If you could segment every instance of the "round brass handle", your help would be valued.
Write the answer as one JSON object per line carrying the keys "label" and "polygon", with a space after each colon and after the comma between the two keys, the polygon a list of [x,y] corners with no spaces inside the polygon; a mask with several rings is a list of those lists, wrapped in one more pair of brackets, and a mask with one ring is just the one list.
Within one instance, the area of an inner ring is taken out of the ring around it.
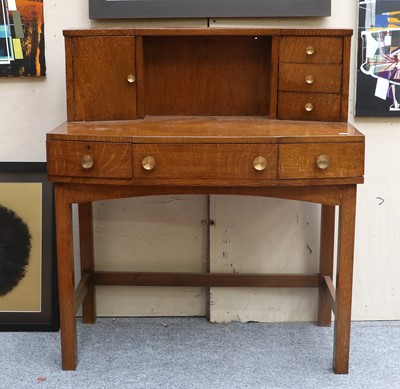
{"label": "round brass handle", "polygon": [[309,112],[313,111],[314,107],[312,103],[308,103],[304,105],[306,106],[304,107],[307,112]]}
{"label": "round brass handle", "polygon": [[327,169],[330,165],[330,161],[329,156],[325,155],[320,155],[317,159],[317,164],[318,168],[323,169],[321,170]]}
{"label": "round brass handle", "polygon": [[130,83],[134,83],[136,79],[135,76],[136,75],[130,74],[127,76],[127,81]]}
{"label": "round brass handle", "polygon": [[315,48],[312,46],[307,46],[306,51],[307,55],[313,55],[315,52]]}
{"label": "round brass handle", "polygon": [[257,156],[253,161],[253,166],[255,170],[259,171],[263,171],[266,169],[267,165],[267,161],[265,157],[261,156]]}
{"label": "round brass handle", "polygon": [[92,156],[90,155],[84,155],[81,159],[80,161],[81,165],[84,169],[89,169],[93,167],[94,161]]}
{"label": "round brass handle", "polygon": [[314,76],[312,75],[307,75],[305,79],[306,83],[309,84],[313,84],[314,82]]}
{"label": "round brass handle", "polygon": [[152,156],[148,156],[144,158],[143,158],[142,162],[142,166],[144,170],[150,171],[154,169],[156,165],[156,161]]}

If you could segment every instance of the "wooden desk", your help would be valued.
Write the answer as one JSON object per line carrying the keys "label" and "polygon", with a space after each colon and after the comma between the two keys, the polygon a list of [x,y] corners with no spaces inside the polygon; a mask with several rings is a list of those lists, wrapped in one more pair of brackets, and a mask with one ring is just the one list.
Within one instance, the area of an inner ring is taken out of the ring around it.
{"label": "wooden desk", "polygon": [[[310,287],[319,288],[319,326],[331,325],[331,310],[335,315],[334,372],[348,373],[354,238],[357,184],[363,183],[364,163],[364,136],[347,122],[349,31],[321,30],[152,29],[148,30],[95,30],[66,32],[68,121],[47,135],[48,178],[55,183],[56,220],[62,355],[62,369],[74,370],[77,363],[76,312],[82,304],[84,323],[95,323],[95,285]],[[178,193],[183,194],[228,194],[272,197],[322,203],[320,271],[315,274],[225,274],[97,272],[94,267],[91,202],[105,199]],[[71,206],[78,202],[82,279],[76,289],[74,283]],[[327,73],[317,67],[304,70],[302,61],[311,61],[310,65],[325,61],[334,80],[326,86],[318,79]],[[335,205],[339,208],[336,290],[333,284]],[[304,85],[291,77],[290,62],[299,56]],[[124,53],[116,64],[103,63],[108,54]],[[118,75],[125,71],[124,84]],[[314,63],[313,54],[322,52]],[[110,81],[108,86],[103,86],[103,79]]]}

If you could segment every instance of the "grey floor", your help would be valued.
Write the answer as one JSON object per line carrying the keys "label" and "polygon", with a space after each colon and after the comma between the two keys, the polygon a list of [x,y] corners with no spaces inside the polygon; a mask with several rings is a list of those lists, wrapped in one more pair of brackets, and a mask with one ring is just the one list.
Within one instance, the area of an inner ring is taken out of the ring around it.
{"label": "grey floor", "polygon": [[352,329],[350,375],[334,375],[331,370],[333,333],[332,328],[321,328],[312,323],[286,323],[272,324],[250,323],[211,324],[204,318],[99,318],[94,327],[78,322],[79,365],[76,371],[61,371],[59,333],[0,333],[0,389],[45,388],[183,388],[230,388],[400,388],[400,322],[353,322]]}

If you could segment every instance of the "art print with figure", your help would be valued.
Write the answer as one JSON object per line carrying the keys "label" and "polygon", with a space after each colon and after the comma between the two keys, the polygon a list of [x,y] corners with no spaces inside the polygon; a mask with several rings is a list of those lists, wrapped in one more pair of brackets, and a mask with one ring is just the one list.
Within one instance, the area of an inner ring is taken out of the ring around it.
{"label": "art print with figure", "polygon": [[55,246],[54,237],[53,208],[53,192],[51,183],[47,182],[46,169],[46,163],[12,163],[0,162],[0,330],[58,330],[58,317]]}
{"label": "art print with figure", "polygon": [[400,65],[399,61],[400,47],[400,0],[369,0],[363,1],[359,0],[359,9],[358,48],[356,97],[355,116],[384,117],[400,117]]}
{"label": "art print with figure", "polygon": [[0,185],[0,311],[14,312],[18,311],[33,312],[40,312],[41,308],[41,246],[42,224],[42,201],[41,196],[42,188],[40,183],[21,182],[17,183],[3,182]]}
{"label": "art print with figure", "polygon": [[43,0],[0,0],[0,77],[33,77],[46,75],[44,34]]}

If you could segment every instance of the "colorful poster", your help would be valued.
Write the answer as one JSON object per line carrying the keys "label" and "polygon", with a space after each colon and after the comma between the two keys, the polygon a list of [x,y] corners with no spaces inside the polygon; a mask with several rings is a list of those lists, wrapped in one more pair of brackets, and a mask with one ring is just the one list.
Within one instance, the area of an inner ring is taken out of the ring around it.
{"label": "colorful poster", "polygon": [[400,116],[400,65],[399,61],[400,47],[400,0],[359,0],[359,9],[358,49],[357,68],[356,108],[355,112],[356,116],[393,117]]}
{"label": "colorful poster", "polygon": [[0,0],[0,77],[45,76],[46,72],[44,42],[43,0]]}

